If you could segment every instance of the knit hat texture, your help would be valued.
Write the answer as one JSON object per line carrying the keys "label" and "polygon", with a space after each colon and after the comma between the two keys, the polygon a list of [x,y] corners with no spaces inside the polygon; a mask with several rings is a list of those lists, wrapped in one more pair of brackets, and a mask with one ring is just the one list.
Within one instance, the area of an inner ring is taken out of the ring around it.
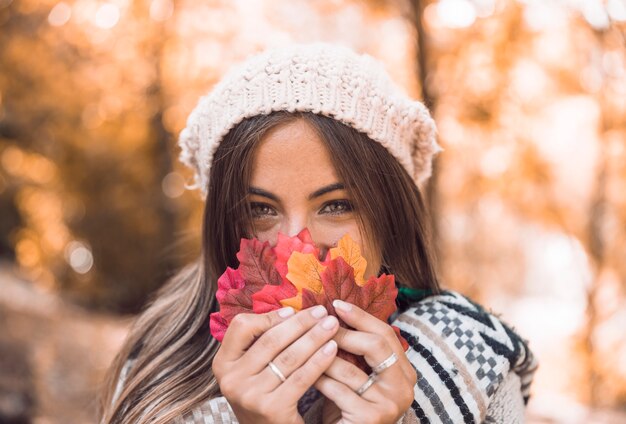
{"label": "knit hat texture", "polygon": [[364,133],[385,147],[399,161],[417,184],[431,176],[433,156],[443,150],[436,142],[436,126],[426,107],[421,102],[411,99],[394,84],[381,63],[366,54],[358,54],[346,47],[324,43],[308,44],[296,44],[255,54],[229,70],[207,95],[203,96],[189,116],[185,127],[179,135],[180,161],[194,170],[194,185],[186,185],[187,189],[200,189],[204,200],[207,195],[212,158],[219,144],[228,131],[245,118],[276,111],[311,112],[331,117]]}

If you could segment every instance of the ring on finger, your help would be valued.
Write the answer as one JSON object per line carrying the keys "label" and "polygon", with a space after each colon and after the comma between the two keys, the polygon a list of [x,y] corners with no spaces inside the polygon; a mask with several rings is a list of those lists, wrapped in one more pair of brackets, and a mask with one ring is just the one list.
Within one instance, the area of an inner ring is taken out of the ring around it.
{"label": "ring on finger", "polygon": [[372,385],[375,381],[377,377],[377,373],[373,372],[371,373],[370,373],[366,382],[356,390],[355,391],[357,395],[361,396],[368,388],[372,386]]}
{"label": "ring on finger", "polygon": [[380,373],[384,370],[388,368],[397,362],[398,358],[395,352],[391,354],[391,355],[376,366],[372,368],[373,373],[379,374]]}
{"label": "ring on finger", "polygon": [[281,381],[281,382],[285,382],[286,381],[286,377],[284,375],[276,365],[271,361],[269,361],[268,365],[270,369]]}

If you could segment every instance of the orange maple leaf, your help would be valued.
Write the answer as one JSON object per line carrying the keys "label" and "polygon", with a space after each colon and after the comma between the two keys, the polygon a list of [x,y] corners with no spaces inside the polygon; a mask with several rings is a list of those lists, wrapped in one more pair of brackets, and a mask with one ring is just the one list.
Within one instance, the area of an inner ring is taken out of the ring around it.
{"label": "orange maple leaf", "polygon": [[318,294],[322,292],[322,280],[321,275],[327,267],[318,260],[314,254],[294,251],[287,262],[288,270],[286,277],[297,289],[298,293],[295,297],[281,300],[282,306],[291,306],[296,310],[302,309],[302,292],[304,288]]}
{"label": "orange maple leaf", "polygon": [[357,243],[353,241],[349,234],[345,234],[338,242],[338,246],[330,249],[331,259],[335,259],[338,257],[342,257],[346,262],[350,266],[354,269],[354,273],[355,281],[359,286],[363,286],[365,283],[364,275],[367,267],[367,261],[361,254],[360,248]]}

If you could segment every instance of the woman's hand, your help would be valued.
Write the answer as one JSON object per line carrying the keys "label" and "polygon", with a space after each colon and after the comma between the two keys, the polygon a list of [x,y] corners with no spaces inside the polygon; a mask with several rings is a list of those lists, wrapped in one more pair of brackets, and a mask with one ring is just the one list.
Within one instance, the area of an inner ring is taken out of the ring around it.
{"label": "woman's hand", "polygon": [[[240,423],[303,423],[297,409],[298,400],[316,381],[330,365],[337,353],[337,343],[331,339],[339,329],[336,317],[330,316],[322,305],[300,311],[296,315],[291,307],[263,314],[253,314],[243,313],[236,315],[228,327],[221,345],[213,360],[213,371],[223,396],[227,399]],[[284,382],[267,366],[271,360],[286,378]]]}
{"label": "woman's hand", "polygon": [[340,329],[334,338],[341,349],[364,357],[370,367],[376,367],[393,353],[397,355],[399,361],[380,372],[374,383],[360,397],[356,392],[368,379],[368,375],[356,366],[340,358],[335,358],[330,366],[314,385],[327,399],[324,408],[324,421],[335,423],[339,417],[342,424],[353,423],[363,424],[370,423],[395,423],[409,408],[414,398],[414,389],[417,379],[415,370],[408,360],[398,339],[391,326],[354,305],[340,301],[334,301],[335,310],[341,319],[355,330]]}

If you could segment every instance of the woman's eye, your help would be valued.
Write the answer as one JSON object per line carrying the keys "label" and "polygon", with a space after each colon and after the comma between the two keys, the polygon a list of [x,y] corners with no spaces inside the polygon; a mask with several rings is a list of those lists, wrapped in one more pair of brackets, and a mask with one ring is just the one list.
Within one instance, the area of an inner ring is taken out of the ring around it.
{"label": "woman's eye", "polygon": [[338,201],[333,201],[328,203],[322,208],[321,212],[331,214],[339,214],[346,213],[352,211],[352,205],[349,201],[345,200]]}
{"label": "woman's eye", "polygon": [[260,203],[251,203],[250,207],[253,218],[262,218],[268,216],[273,216],[277,214],[272,207],[266,204]]}

